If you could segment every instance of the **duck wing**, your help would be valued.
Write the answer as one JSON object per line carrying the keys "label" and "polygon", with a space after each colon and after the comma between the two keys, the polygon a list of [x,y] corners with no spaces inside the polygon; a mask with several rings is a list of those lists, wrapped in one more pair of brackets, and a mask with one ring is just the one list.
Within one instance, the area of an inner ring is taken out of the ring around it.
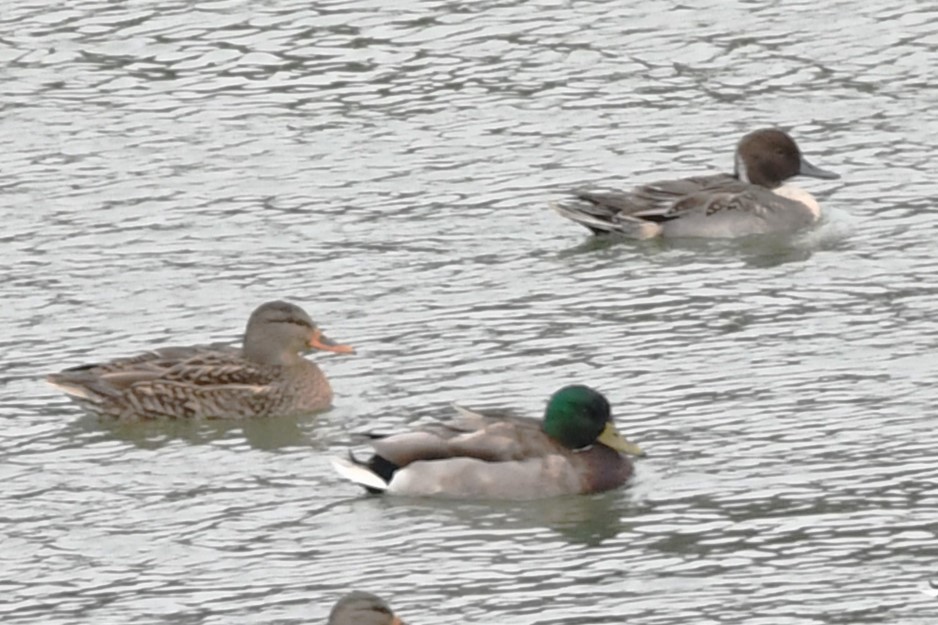
{"label": "duck wing", "polygon": [[231,358],[240,357],[240,349],[224,344],[210,344],[191,346],[175,346],[153,349],[133,356],[117,358],[107,362],[87,364],[68,368],[58,373],[49,375],[51,382],[53,377],[57,380],[68,381],[86,380],[90,376],[100,376],[111,373],[149,372],[153,373],[166,371],[180,363],[196,357],[216,355]]}
{"label": "duck wing", "polygon": [[733,194],[745,191],[752,186],[726,174],[718,174],[655,182],[627,190],[582,188],[574,191],[574,197],[551,204],[554,210],[562,216],[582,225],[595,234],[615,233],[638,239],[645,239],[661,235],[663,224],[679,217],[696,206],[701,199],[708,199],[717,194]]}
{"label": "duck wing", "polygon": [[240,350],[226,346],[202,346],[161,348],[130,357],[118,359],[105,363],[74,367],[48,377],[49,382],[85,403],[93,410],[118,418],[147,417],[188,417],[207,412],[221,417],[232,410],[239,411],[266,402],[280,373],[280,367],[262,366],[240,358]]}
{"label": "duck wing", "polygon": [[596,217],[602,214],[639,217],[653,221],[662,221],[675,218],[674,207],[688,197],[721,193],[732,193],[744,191],[751,186],[727,174],[718,174],[680,179],[659,181],[637,187],[629,191],[581,189],[573,192],[577,199],[591,204],[595,207],[593,213]]}
{"label": "duck wing", "polygon": [[650,213],[636,213],[633,218],[655,220],[657,226],[668,236],[681,236],[725,238],[772,233],[792,233],[812,225],[818,219],[819,211],[775,191],[753,185],[746,185],[742,188],[735,186],[720,190],[705,190],[683,197],[666,210]]}
{"label": "duck wing", "polygon": [[539,420],[502,413],[496,414],[484,414],[456,406],[458,417],[452,420],[429,425],[416,431],[398,434],[374,441],[372,445],[377,455],[400,467],[422,460],[436,460],[461,457],[478,459],[490,462],[504,462],[542,455],[555,448],[556,444],[542,432]]}

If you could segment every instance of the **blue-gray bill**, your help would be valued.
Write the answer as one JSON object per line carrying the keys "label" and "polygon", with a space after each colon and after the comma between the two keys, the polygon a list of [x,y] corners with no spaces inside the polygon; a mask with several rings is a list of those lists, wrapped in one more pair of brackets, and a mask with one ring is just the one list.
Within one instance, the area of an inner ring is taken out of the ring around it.
{"label": "blue-gray bill", "polygon": [[821,179],[839,179],[841,175],[830,171],[822,169],[810,163],[802,157],[800,161],[799,174],[805,176],[813,177]]}

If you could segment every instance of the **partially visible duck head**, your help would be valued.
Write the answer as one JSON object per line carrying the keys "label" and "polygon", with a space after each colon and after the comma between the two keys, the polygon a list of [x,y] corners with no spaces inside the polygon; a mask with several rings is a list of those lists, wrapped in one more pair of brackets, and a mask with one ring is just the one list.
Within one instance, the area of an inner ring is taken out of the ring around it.
{"label": "partially visible duck head", "polygon": [[329,616],[328,625],[405,625],[399,617],[395,616],[387,603],[379,597],[370,593],[359,591],[352,591],[340,599],[333,608]]}
{"label": "partially visible duck head", "polygon": [[740,140],[737,146],[735,160],[735,176],[740,180],[771,189],[778,187],[787,179],[800,175],[824,179],[838,179],[839,175],[812,165],[803,156],[795,141],[786,133],[777,129],[761,129],[749,133]]}
{"label": "partially visible duck head", "polygon": [[244,358],[258,363],[272,365],[287,365],[297,361],[299,353],[316,349],[341,353],[350,353],[354,351],[350,346],[339,344],[326,337],[306,312],[297,305],[278,300],[262,304],[253,312],[248,321],[244,336],[243,349]]}

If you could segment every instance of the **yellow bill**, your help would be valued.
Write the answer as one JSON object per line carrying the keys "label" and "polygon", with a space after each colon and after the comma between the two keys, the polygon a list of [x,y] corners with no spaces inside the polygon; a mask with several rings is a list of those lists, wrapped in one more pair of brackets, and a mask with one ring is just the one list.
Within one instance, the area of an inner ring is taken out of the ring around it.
{"label": "yellow bill", "polygon": [[629,441],[621,435],[613,422],[608,421],[603,431],[597,439],[598,442],[603,444],[622,453],[641,457],[645,455],[641,448],[636,444]]}

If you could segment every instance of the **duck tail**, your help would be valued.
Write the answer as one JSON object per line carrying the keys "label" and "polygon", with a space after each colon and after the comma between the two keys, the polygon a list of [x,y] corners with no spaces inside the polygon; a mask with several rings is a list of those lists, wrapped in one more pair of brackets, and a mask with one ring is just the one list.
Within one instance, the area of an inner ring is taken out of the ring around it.
{"label": "duck tail", "polygon": [[88,372],[87,368],[76,367],[59,372],[47,375],[46,382],[52,386],[73,397],[94,404],[103,402],[108,396],[113,395],[113,390],[107,384],[102,384],[98,378]]}
{"label": "duck tail", "polygon": [[617,234],[636,239],[647,239],[661,235],[661,225],[647,220],[629,216],[594,203],[580,199],[571,199],[550,203],[551,208],[560,215],[585,227],[595,235],[610,234]]}
{"label": "duck tail", "polygon": [[384,492],[388,489],[389,483],[382,478],[379,474],[373,471],[370,465],[357,459],[350,450],[348,459],[342,458],[332,458],[331,461],[333,467],[340,476],[363,487],[371,493],[380,493]]}

